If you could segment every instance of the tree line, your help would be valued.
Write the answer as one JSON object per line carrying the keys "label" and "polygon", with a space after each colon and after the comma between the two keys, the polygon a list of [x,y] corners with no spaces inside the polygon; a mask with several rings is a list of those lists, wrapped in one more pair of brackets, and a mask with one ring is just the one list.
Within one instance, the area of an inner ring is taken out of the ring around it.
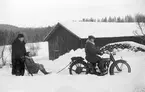
{"label": "tree line", "polygon": [[20,28],[16,30],[10,30],[4,29],[0,29],[0,45],[8,45],[12,43],[17,36],[17,34],[22,33],[25,35],[26,41],[26,42],[30,43],[35,42],[39,42],[43,41],[45,36],[50,32],[51,28],[52,27],[46,27],[44,28]]}
{"label": "tree line", "polygon": [[136,22],[135,17],[134,17],[130,15],[127,15],[123,17],[118,16],[118,17],[113,16],[112,18],[112,16],[101,18],[96,19],[91,17],[92,18],[83,18],[80,20],[78,21],[81,22]]}

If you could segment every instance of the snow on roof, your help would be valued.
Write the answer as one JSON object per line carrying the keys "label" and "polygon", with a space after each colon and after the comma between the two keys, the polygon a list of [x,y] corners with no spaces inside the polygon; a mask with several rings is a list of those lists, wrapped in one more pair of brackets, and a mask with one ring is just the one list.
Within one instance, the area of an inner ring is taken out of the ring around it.
{"label": "snow on roof", "polygon": [[82,38],[87,38],[89,34],[90,35],[94,35],[96,37],[113,37],[128,36],[134,36],[133,31],[137,30],[137,24],[135,23],[106,23],[90,22],[63,22],[59,23],[61,24],[67,28],[69,30],[78,36]]}

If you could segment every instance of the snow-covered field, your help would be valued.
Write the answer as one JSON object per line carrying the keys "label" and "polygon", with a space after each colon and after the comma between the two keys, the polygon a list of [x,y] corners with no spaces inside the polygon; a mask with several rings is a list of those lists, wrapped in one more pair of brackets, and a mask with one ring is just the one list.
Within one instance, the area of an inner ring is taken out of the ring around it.
{"label": "snow-covered field", "polygon": [[[44,43],[40,43],[40,49],[38,53],[38,56],[33,57],[34,61],[43,64],[45,68],[49,71],[52,71],[52,74],[48,75],[44,75],[40,72],[37,74],[33,76],[28,76],[27,72],[26,71],[25,76],[15,76],[11,75],[11,69],[9,65],[10,61],[10,55],[8,51],[5,54],[5,58],[6,56],[8,61],[7,65],[0,69],[0,92],[145,92],[145,71],[144,73],[145,67],[145,53],[143,52],[134,52],[130,50],[125,49],[123,50],[119,50],[115,56],[116,59],[121,58],[121,57],[126,60],[130,64],[132,71],[130,74],[125,74],[121,73],[117,75],[110,76],[110,75],[101,76],[91,75],[69,75],[68,68],[68,67],[63,71],[59,73],[56,73],[64,67],[71,61],[70,58],[74,56],[85,56],[84,49],[79,49],[75,51],[71,51],[60,57],[56,60],[51,62],[48,58],[48,44],[49,43],[45,42]],[[145,46],[132,42],[126,42],[134,46],[138,46],[144,48],[145,48]],[[101,57],[107,57],[107,55],[105,55]]]}

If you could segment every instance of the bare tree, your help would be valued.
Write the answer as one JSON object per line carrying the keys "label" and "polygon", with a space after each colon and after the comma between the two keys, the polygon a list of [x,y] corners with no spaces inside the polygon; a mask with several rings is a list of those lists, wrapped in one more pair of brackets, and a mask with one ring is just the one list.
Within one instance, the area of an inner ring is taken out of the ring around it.
{"label": "bare tree", "polygon": [[4,54],[6,46],[5,47],[6,43],[7,38],[6,40],[7,34],[9,32],[5,31],[0,31],[0,38],[1,46],[0,50],[1,48],[0,53],[0,57],[2,64],[3,67],[6,63],[6,61],[4,57]]}
{"label": "bare tree", "polygon": [[135,19],[139,30],[135,30],[134,33],[135,35],[140,37],[144,42],[145,40],[145,15],[141,14],[136,14]]}
{"label": "bare tree", "polygon": [[33,39],[33,44],[32,42],[30,45],[29,43],[28,49],[29,47],[29,51],[31,51],[35,57],[37,55],[38,51],[40,48],[40,47],[39,43],[34,43],[34,42],[40,42],[41,40],[41,35],[39,34],[35,34],[32,39]]}
{"label": "bare tree", "polygon": [[6,63],[6,61],[4,57],[5,47],[5,45],[1,47],[0,58],[2,62],[2,66],[4,66]]}
{"label": "bare tree", "polygon": [[[16,37],[16,35],[17,33],[10,31],[4,30],[6,31],[0,31],[0,40],[1,44],[0,53],[0,57],[2,64],[2,66],[6,65],[6,64],[7,59],[6,61],[7,57],[4,56],[4,54],[6,50],[6,45],[11,45],[12,43],[12,42]],[[10,54],[11,52],[11,46],[9,48]]]}
{"label": "bare tree", "polygon": [[40,47],[39,43],[30,43],[28,46],[28,52],[29,50],[32,54],[33,52],[33,56],[36,56],[38,52],[38,51],[40,48]]}

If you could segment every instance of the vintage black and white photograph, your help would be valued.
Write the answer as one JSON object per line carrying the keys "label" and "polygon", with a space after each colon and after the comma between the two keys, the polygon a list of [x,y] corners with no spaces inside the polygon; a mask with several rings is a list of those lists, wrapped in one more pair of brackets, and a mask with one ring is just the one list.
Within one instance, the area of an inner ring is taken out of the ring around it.
{"label": "vintage black and white photograph", "polygon": [[145,92],[145,0],[0,0],[0,92]]}

